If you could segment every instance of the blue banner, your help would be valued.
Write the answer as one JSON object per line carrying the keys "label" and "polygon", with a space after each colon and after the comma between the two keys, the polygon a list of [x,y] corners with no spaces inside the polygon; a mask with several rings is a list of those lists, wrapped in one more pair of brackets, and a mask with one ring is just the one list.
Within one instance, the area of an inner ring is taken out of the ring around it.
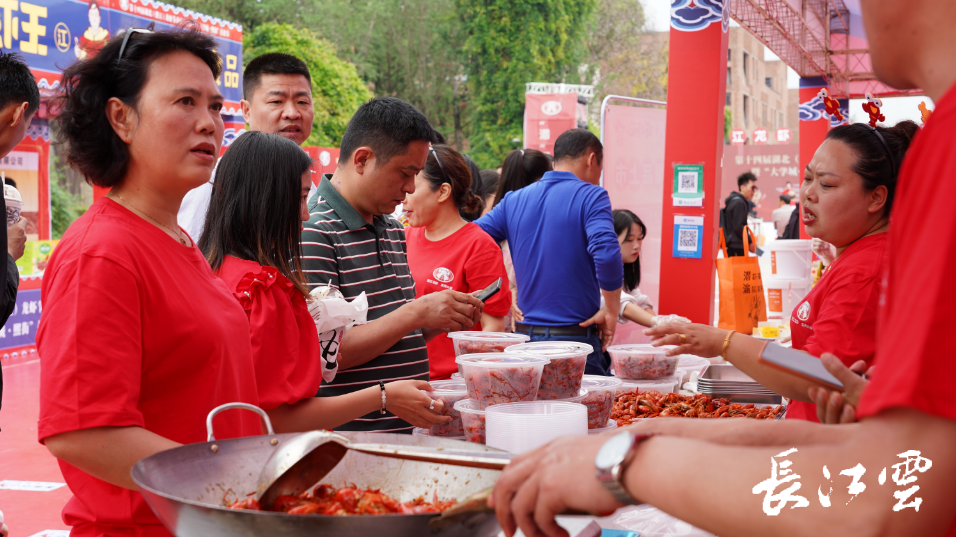
{"label": "blue banner", "polygon": [[0,46],[3,50],[21,53],[32,69],[51,73],[49,77],[40,76],[37,81],[42,89],[52,89],[58,85],[59,73],[78,59],[93,57],[108,39],[130,27],[145,28],[152,24],[156,30],[170,29],[188,20],[195,22],[198,28],[216,39],[219,53],[223,60],[223,74],[217,82],[227,101],[226,113],[239,114],[238,103],[241,99],[242,57],[242,29],[238,25],[158,2],[147,0],[94,0],[90,2],[71,0],[1,0],[0,5]]}
{"label": "blue banner", "polygon": [[0,330],[0,348],[12,348],[35,344],[37,330],[42,312],[41,295],[41,289],[32,289],[28,290],[20,290],[17,295],[17,302],[13,312],[5,324]]}

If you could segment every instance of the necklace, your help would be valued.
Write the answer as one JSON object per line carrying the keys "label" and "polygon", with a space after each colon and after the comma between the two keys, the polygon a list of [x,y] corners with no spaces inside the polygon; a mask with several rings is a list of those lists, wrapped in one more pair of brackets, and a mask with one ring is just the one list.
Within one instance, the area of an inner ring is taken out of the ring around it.
{"label": "necklace", "polygon": [[187,243],[181,232],[174,230],[168,226],[157,220],[134,206],[119,194],[115,194],[118,198],[122,200],[125,204],[138,213],[144,216],[150,220],[175,234],[180,241],[183,246],[187,246]]}

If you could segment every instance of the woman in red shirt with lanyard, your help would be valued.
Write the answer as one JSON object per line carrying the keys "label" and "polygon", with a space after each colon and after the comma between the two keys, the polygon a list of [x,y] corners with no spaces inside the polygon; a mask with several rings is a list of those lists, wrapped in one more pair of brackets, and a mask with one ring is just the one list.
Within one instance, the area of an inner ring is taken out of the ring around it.
{"label": "woman in red shirt with lanyard", "polygon": [[[179,205],[186,192],[210,180],[223,137],[222,96],[216,85],[221,66],[214,39],[193,31],[155,32],[131,29],[109,41],[94,58],[74,64],[64,72],[56,122],[65,145],[67,161],[93,185],[112,189],[69,228],[53,255],[43,280],[43,314],[36,339],[42,362],[38,438],[59,461],[61,472],[74,495],[62,511],[73,536],[121,535],[169,536],[144,500],[130,476],[130,468],[141,458],[182,444],[206,441],[206,414],[219,405],[232,402],[258,403],[245,314],[220,280],[214,276],[198,248],[176,222]],[[248,411],[230,411],[215,418],[216,436],[223,438],[262,434],[259,416]]]}
{"label": "woman in red shirt with lanyard", "polygon": [[302,276],[299,241],[303,221],[310,219],[306,201],[311,185],[312,159],[292,141],[277,135],[259,132],[247,132],[235,140],[218,164],[216,181],[199,246],[215,272],[224,282],[247,316],[260,407],[266,410],[277,432],[331,429],[377,410],[390,411],[415,426],[424,428],[451,420],[441,415],[442,403],[431,399],[423,390],[432,390],[428,382],[407,380],[382,384],[337,397],[316,397],[322,379],[319,336],[307,305],[308,290]]}
{"label": "woman in red shirt with lanyard", "polygon": [[[502,277],[501,291],[486,301],[481,321],[472,328],[476,331],[503,332],[505,328],[504,317],[511,307],[511,294],[500,247],[480,227],[461,218],[459,208],[472,213],[482,201],[472,193],[470,171],[461,155],[452,148],[439,145],[431,149],[424,169],[416,176],[414,192],[407,194],[404,206],[411,227],[406,230],[409,265],[416,285],[416,298],[432,293],[448,289],[469,293],[479,291]],[[448,379],[457,369],[452,341],[446,334],[440,334],[428,343],[430,375],[431,380]]]}
{"label": "woman in red shirt with lanyard", "polygon": [[[793,348],[818,357],[828,352],[840,357],[847,366],[861,360],[868,366],[875,356],[877,316],[882,282],[881,266],[885,253],[889,216],[895,193],[897,168],[918,128],[912,121],[904,121],[893,127],[871,127],[865,124],[841,125],[831,130],[808,165],[800,188],[801,216],[808,234],[836,246],[837,257],[805,299],[794,308],[790,321]],[[765,341],[704,325],[665,325],[645,331],[660,338],[654,345],[681,345],[669,354],[690,354],[707,357],[722,356],[769,389],[791,399],[786,418],[818,421],[817,408],[807,391],[816,384],[757,362]]]}

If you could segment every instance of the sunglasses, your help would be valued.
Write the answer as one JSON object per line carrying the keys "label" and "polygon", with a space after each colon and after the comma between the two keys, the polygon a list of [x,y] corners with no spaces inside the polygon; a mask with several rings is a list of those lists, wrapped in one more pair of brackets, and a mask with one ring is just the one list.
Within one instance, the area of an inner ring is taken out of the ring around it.
{"label": "sunglasses", "polygon": [[155,32],[152,30],[140,28],[130,28],[125,31],[125,35],[121,45],[117,60],[117,63],[122,60],[124,53],[130,38],[134,33],[151,34]]}
{"label": "sunglasses", "polygon": [[443,183],[452,184],[448,179],[446,174],[440,161],[438,155],[433,146],[430,145],[429,148],[430,152],[434,157],[438,165],[442,175]]}

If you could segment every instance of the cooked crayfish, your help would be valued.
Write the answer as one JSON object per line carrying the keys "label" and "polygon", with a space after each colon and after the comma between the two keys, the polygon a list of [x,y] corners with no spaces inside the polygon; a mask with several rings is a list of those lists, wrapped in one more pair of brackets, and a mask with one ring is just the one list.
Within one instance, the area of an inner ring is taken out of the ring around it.
{"label": "cooked crayfish", "polygon": [[610,417],[620,426],[628,425],[636,419],[662,417],[721,418],[774,419],[784,408],[779,405],[775,406],[757,407],[752,403],[733,403],[726,399],[720,399],[701,394],[691,396],[672,393],[662,394],[655,391],[640,393],[631,392],[619,394],[616,398]]}
{"label": "cooked crayfish", "polygon": [[[275,511],[291,514],[315,514],[341,516],[355,515],[412,514],[440,512],[455,504],[455,500],[441,501],[435,497],[431,503],[422,497],[403,503],[401,503],[378,490],[368,489],[359,489],[354,485],[338,489],[324,483],[298,496],[281,495],[276,499],[273,507]],[[236,502],[228,507],[233,509],[260,510],[258,502],[252,497]]]}

